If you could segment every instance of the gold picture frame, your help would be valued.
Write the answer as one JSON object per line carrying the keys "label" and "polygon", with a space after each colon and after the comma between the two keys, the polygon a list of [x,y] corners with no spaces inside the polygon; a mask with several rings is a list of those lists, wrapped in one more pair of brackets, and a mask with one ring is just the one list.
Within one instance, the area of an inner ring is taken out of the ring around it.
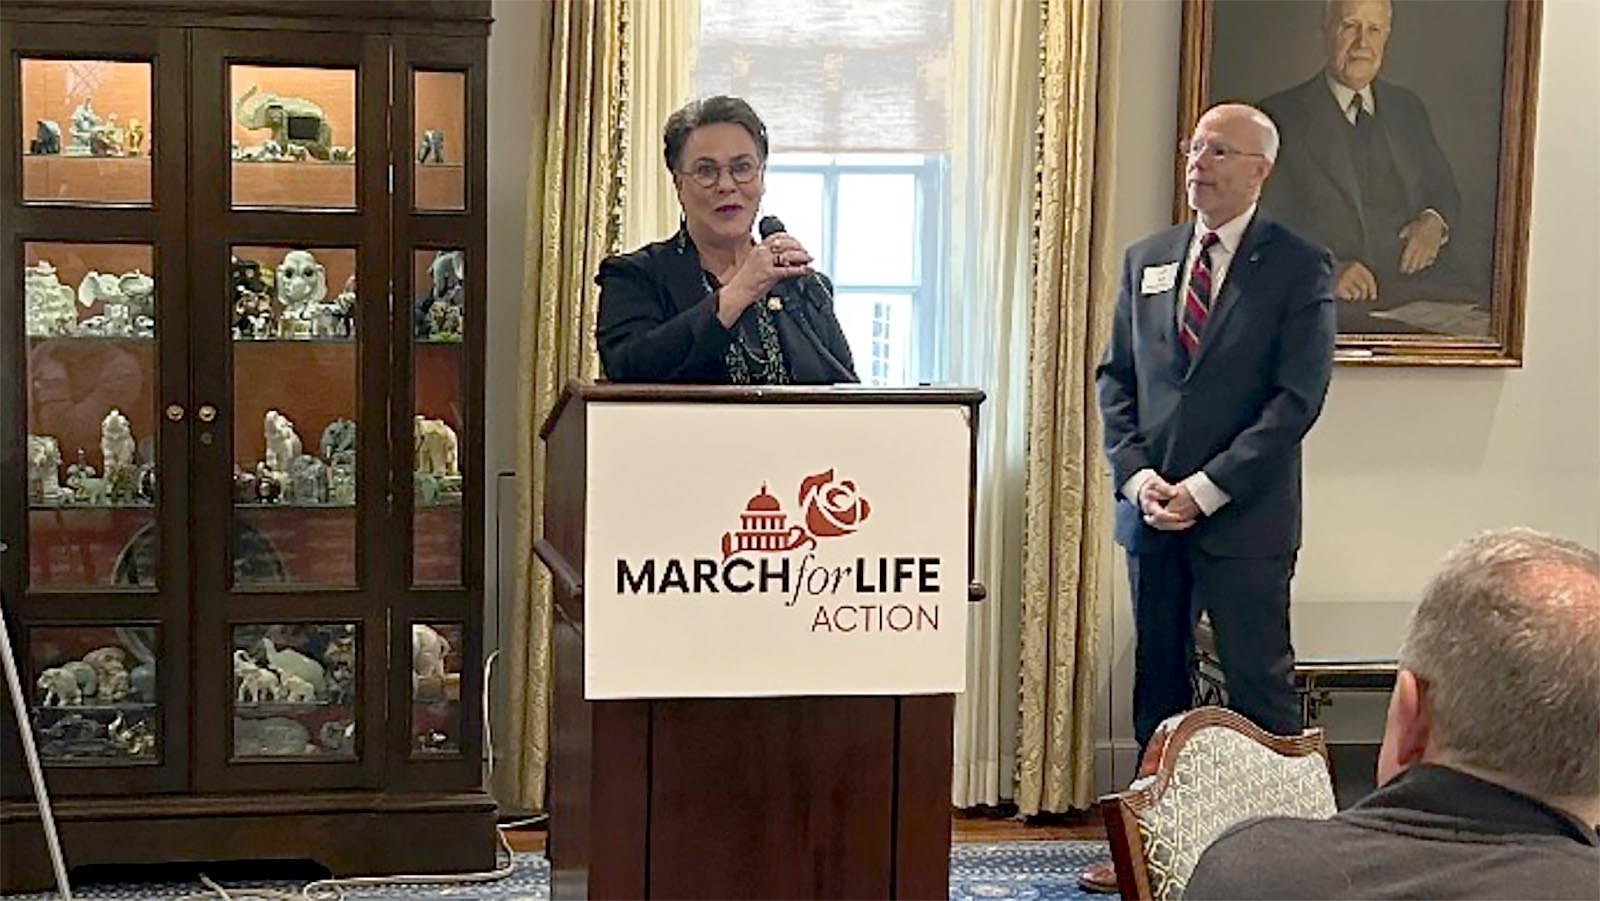
{"label": "gold picture frame", "polygon": [[[1381,25],[1381,2],[1314,3],[1301,0],[1183,0],[1178,134],[1188,136],[1205,107],[1232,99],[1263,106],[1278,122],[1284,142],[1262,203],[1263,211],[1333,251],[1341,273],[1368,254],[1377,288],[1377,300],[1341,300],[1337,360],[1356,365],[1517,367],[1521,365],[1542,0],[1392,0],[1389,28]],[[1357,118],[1334,101],[1337,64],[1329,62],[1361,40],[1380,41],[1377,79],[1371,83],[1367,126],[1377,120],[1384,145],[1341,145],[1356,138],[1334,117]],[[1443,206],[1446,239],[1429,268],[1402,274],[1397,251],[1407,232],[1371,226],[1418,218]],[[1183,160],[1175,158],[1175,219],[1187,219]],[[1372,146],[1387,146],[1386,159],[1357,177],[1349,162],[1362,146],[1361,161],[1374,160]],[[1381,209],[1361,204],[1362,186],[1390,187],[1365,196],[1397,198]],[[1499,55],[1498,67],[1477,62]]]}

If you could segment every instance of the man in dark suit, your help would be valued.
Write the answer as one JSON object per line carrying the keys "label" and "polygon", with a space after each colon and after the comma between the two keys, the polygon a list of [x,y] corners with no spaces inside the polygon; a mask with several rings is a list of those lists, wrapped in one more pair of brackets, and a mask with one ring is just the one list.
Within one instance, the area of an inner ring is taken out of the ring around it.
{"label": "man in dark suit", "polygon": [[1471,299],[1445,248],[1461,202],[1451,166],[1437,143],[1423,102],[1412,91],[1377,78],[1393,23],[1390,0],[1326,0],[1322,28],[1326,52],[1326,67],[1302,84],[1264,99],[1260,105],[1280,130],[1282,145],[1274,176],[1263,192],[1262,207],[1270,216],[1329,249],[1336,259],[1335,295],[1340,301],[1381,302],[1384,308],[1413,299]]}
{"label": "man in dark suit", "polygon": [[[1259,109],[1227,103],[1206,111],[1185,146],[1187,199],[1198,218],[1147,238],[1127,250],[1111,336],[1096,377],[1106,445],[1117,495],[1115,535],[1126,552],[1135,616],[1134,727],[1141,751],[1162,719],[1192,707],[1192,631],[1201,610],[1210,617],[1232,706],[1271,733],[1297,733],[1301,725],[1292,682],[1293,653],[1289,633],[1289,588],[1301,535],[1301,441],[1320,413],[1330,378],[1335,334],[1329,254],[1255,211],[1278,148],[1276,128]],[[1114,872],[1101,865],[1083,872],[1079,883],[1093,890],[1115,890]]]}
{"label": "man in dark suit", "polygon": [[1483,534],[1455,548],[1422,596],[1403,646],[1378,762],[1379,790],[1327,821],[1276,817],[1247,821],[1224,832],[1201,855],[1184,892],[1187,899],[1393,898],[1600,898],[1600,842],[1593,825],[1600,817],[1600,555],[1574,543],[1524,528]]}

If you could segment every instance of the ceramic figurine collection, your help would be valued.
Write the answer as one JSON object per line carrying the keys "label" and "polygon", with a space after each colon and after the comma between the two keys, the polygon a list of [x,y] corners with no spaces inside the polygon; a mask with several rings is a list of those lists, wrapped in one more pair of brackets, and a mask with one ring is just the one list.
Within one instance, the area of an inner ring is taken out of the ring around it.
{"label": "ceramic figurine collection", "polygon": [[140,157],[150,151],[144,126],[138,118],[129,118],[126,127],[118,123],[118,114],[114,112],[103,117],[94,109],[92,97],[87,97],[72,111],[67,134],[71,140],[63,147],[63,133],[60,123],[52,119],[36,119],[34,137],[29,143],[29,154],[107,157]]}
{"label": "ceramic figurine collection", "polygon": [[464,253],[458,250],[437,251],[428,269],[430,282],[428,292],[418,298],[414,306],[413,327],[414,339],[435,342],[460,342],[463,338],[463,310],[465,287]]}
{"label": "ceramic figurine collection", "polygon": [[267,270],[260,261],[231,257],[230,276],[233,299],[233,336],[236,340],[342,338],[354,338],[356,297],[354,276],[348,278],[339,294],[328,300],[326,267],[309,250],[288,250],[276,267]]}
{"label": "ceramic figurine collection", "polygon": [[74,462],[66,466],[64,483],[62,479],[62,457],[58,441],[54,436],[29,434],[27,438],[28,494],[30,503],[37,505],[141,506],[153,503],[156,498],[157,482],[155,465],[147,452],[141,456],[127,417],[119,410],[113,407],[102,420],[100,446],[102,468],[98,470],[88,462],[86,450],[78,447]]}
{"label": "ceramic figurine collection", "polygon": [[240,756],[280,756],[353,755],[355,747],[355,723],[351,708],[355,699],[355,627],[341,624],[295,624],[236,627],[231,658],[234,688],[234,753]]}
{"label": "ceramic figurine collection", "polygon": [[39,753],[47,759],[122,758],[148,758],[156,755],[154,719],[150,714],[157,701],[155,663],[150,641],[153,629],[115,629],[122,642],[94,648],[76,658],[50,660],[39,666],[33,684],[38,697],[33,712]]}
{"label": "ceramic figurine collection", "polygon": [[[47,260],[42,259],[25,269],[25,328],[29,337],[116,337],[151,338],[155,336],[156,285],[154,279],[137,268],[119,275],[91,270],[82,278],[76,289],[60,282],[57,269]],[[80,311],[91,309],[100,304],[101,313],[79,319]]]}

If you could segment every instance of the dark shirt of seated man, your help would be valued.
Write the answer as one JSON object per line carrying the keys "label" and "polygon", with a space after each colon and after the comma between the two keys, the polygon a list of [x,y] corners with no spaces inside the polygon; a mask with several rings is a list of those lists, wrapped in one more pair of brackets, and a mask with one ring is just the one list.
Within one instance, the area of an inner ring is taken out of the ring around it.
{"label": "dark shirt of seated man", "polygon": [[1355,899],[1376,898],[1600,899],[1600,842],[1593,828],[1532,798],[1446,767],[1425,765],[1412,768],[1347,811],[1321,821],[1275,817],[1248,821],[1224,832],[1202,855],[1186,888],[1185,899]]}

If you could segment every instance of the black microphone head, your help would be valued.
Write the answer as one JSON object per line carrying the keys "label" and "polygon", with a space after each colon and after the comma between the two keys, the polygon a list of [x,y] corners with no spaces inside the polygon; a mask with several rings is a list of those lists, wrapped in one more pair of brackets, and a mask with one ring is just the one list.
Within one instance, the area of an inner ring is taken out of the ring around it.
{"label": "black microphone head", "polygon": [[774,234],[787,231],[782,221],[776,216],[769,215],[761,218],[758,227],[760,236],[764,239],[769,237]]}

